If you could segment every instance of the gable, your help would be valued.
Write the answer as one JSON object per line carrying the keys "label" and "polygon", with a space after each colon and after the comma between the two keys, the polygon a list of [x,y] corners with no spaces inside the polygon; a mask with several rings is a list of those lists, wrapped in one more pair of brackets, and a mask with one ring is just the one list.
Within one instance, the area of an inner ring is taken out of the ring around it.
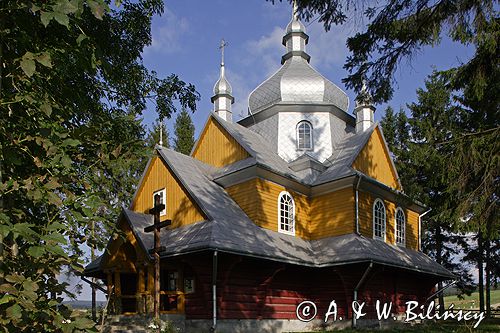
{"label": "gable", "polygon": [[212,117],[214,116],[210,116],[205,127],[202,132],[191,155],[193,157],[207,164],[217,167],[225,166],[244,159],[250,157],[249,153]]}
{"label": "gable", "polygon": [[158,156],[154,156],[149,164],[131,207],[132,211],[148,214],[153,205],[153,193],[164,188],[166,191],[166,214],[160,217],[161,221],[168,219],[172,220],[172,225],[168,228],[174,228],[204,220],[206,219],[201,210],[188,194],[180,182],[166,165]]}
{"label": "gable", "polygon": [[143,249],[138,242],[126,220],[122,215],[118,222],[118,227],[122,235],[114,234],[112,237],[106,248],[105,254],[101,263],[101,268],[105,270],[114,268],[118,268],[122,271],[129,272],[135,272],[136,270],[135,264],[140,262],[142,263],[149,259]]}
{"label": "gable", "polygon": [[356,170],[394,189],[401,189],[401,187],[398,180],[397,173],[393,165],[388,149],[382,136],[382,134],[378,126],[377,126],[373,132],[365,145],[352,164],[352,167]]}

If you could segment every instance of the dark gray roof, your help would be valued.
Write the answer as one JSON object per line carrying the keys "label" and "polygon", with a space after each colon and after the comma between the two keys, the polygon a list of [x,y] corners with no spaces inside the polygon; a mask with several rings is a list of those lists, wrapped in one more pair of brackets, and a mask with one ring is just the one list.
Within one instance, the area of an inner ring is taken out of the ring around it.
{"label": "dark gray roof", "polygon": [[378,124],[374,124],[367,130],[344,138],[334,149],[332,156],[325,161],[324,164],[329,167],[316,178],[312,184],[313,186],[328,182],[345,177],[356,174],[356,173],[351,166],[355,159],[367,142]]}
{"label": "dark gray roof", "polygon": [[[380,241],[353,234],[310,241],[259,227],[247,216],[222,187],[212,180],[220,176],[257,164],[294,179],[300,178],[300,171],[295,171],[271,149],[260,135],[238,124],[221,121],[215,114],[210,115],[250,153],[251,157],[222,168],[217,168],[205,164],[191,157],[160,146],[156,147],[157,152],[179,180],[189,195],[202,211],[206,220],[170,230],[164,229],[161,233],[161,244],[167,248],[162,257],[209,249],[310,266],[321,267],[360,262],[371,262],[425,272],[449,278],[454,276],[421,252],[390,245]],[[378,124],[374,124],[368,131],[348,136],[335,147],[334,153],[324,165],[328,168],[311,181],[312,185],[321,184],[357,173],[351,167],[353,161],[365,145]],[[121,216],[127,220],[139,242],[146,251],[153,247],[153,234],[144,232],[144,228],[153,223],[152,216],[124,209]],[[85,270],[95,270],[99,267],[101,258],[91,264]]]}
{"label": "dark gray roof", "polygon": [[[390,245],[380,241],[354,234],[350,234],[311,241],[306,241],[296,237],[282,234],[258,227],[242,215],[234,221],[217,220],[201,221],[193,224],[170,230],[161,230],[161,243],[167,250],[161,254],[165,257],[204,250],[218,250],[224,252],[257,257],[272,260],[314,267],[325,267],[365,262],[372,262],[435,275],[450,279],[455,278],[452,274],[423,253],[402,247]],[[144,233],[144,228],[152,223],[152,217],[146,214],[138,213],[124,209],[123,214],[145,251],[153,247],[153,237],[151,233]],[[101,256],[84,270],[89,273],[96,270],[100,266]]]}
{"label": "dark gray roof", "polygon": [[100,266],[103,258],[103,255],[101,255],[98,257],[86,266],[84,271],[84,275],[89,274],[91,274],[99,271],[100,270]]}
{"label": "dark gray roof", "polygon": [[[262,228],[253,223],[221,186],[211,180],[212,168],[190,157],[162,147],[157,147],[159,154],[206,216],[206,220],[174,229],[164,229],[161,233],[161,244],[167,248],[161,256],[168,256],[203,250],[214,250],[315,267],[320,267],[361,262],[374,262],[451,278],[451,274],[422,253],[408,249],[389,245],[383,242],[353,234],[310,241]],[[153,237],[151,233],[144,233],[144,228],[153,223],[152,216],[124,209],[122,215],[126,219],[143,248],[147,250],[153,248]]]}
{"label": "dark gray roof", "polygon": [[[296,180],[300,180],[293,171],[289,168],[288,163],[279,156],[275,151],[271,149],[270,144],[260,135],[254,131],[242,126],[237,123],[228,122],[223,120],[217,115],[212,113],[211,116],[254,158],[254,163],[268,168],[276,172],[292,178]],[[220,172],[216,175],[223,175]],[[231,164],[228,168],[232,168]]]}
{"label": "dark gray roof", "polygon": [[360,133],[346,136],[344,140],[340,142],[329,159],[323,163],[327,168],[324,172],[304,172],[304,170],[294,171],[292,167],[293,163],[288,163],[284,160],[273,150],[268,142],[260,135],[252,130],[238,124],[224,121],[214,114],[210,114],[251,156],[251,157],[220,168],[211,175],[214,179],[251,166],[256,165],[266,168],[276,173],[287,177],[306,185],[314,185],[339,179],[349,175],[355,174],[351,167],[352,161],[350,154],[360,151],[372,133],[376,125],[373,125],[370,130]]}

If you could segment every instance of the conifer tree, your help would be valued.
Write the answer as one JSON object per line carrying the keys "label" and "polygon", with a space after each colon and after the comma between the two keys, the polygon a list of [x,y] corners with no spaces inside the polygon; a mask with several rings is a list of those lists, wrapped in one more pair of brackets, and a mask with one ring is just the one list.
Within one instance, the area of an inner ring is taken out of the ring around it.
{"label": "conifer tree", "polygon": [[195,128],[191,118],[188,112],[184,108],[179,114],[176,119],[174,126],[175,135],[174,142],[174,149],[178,152],[189,155],[193,147],[195,142],[194,137]]}
{"label": "conifer tree", "polygon": [[[463,292],[470,293],[472,281],[467,269],[460,263],[453,260],[467,244],[463,234],[455,232],[456,218],[452,212],[453,200],[447,190],[447,167],[451,147],[447,146],[443,147],[440,143],[455,136],[457,119],[455,115],[456,109],[452,102],[451,90],[447,88],[443,79],[439,77],[438,73],[434,73],[427,79],[425,89],[417,89],[418,102],[407,105],[412,116],[409,120],[402,109],[396,116],[390,107],[381,121],[385,135],[386,128],[389,133],[388,143],[391,150],[395,155],[395,160],[405,193],[411,197],[422,202],[428,207],[432,209],[423,219],[422,227],[425,231],[422,236],[422,250],[459,277],[458,287]],[[441,312],[444,307],[444,299],[440,294],[439,301]]]}

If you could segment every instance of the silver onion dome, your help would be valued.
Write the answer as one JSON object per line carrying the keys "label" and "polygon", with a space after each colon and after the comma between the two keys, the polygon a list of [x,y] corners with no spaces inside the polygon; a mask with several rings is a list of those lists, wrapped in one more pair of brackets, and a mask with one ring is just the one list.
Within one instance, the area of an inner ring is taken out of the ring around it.
{"label": "silver onion dome", "polygon": [[348,111],[349,101],[348,96],[340,88],[324,77],[309,64],[310,57],[306,51],[306,46],[308,42],[308,35],[306,34],[304,26],[297,17],[295,8],[292,19],[286,28],[286,32],[283,38],[283,44],[286,48],[287,52],[282,58],[282,67],[274,74],[257,87],[249,96],[249,109],[252,114],[256,113],[276,104],[314,104],[333,105],[344,111]]}
{"label": "silver onion dome", "polygon": [[220,69],[220,76],[218,80],[215,84],[213,89],[214,95],[225,94],[231,94],[232,92],[232,88],[225,76],[225,68],[223,63],[222,62]]}

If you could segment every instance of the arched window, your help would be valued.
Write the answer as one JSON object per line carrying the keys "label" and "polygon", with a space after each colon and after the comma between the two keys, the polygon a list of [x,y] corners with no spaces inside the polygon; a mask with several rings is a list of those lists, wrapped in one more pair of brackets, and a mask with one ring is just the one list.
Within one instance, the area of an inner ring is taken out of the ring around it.
{"label": "arched window", "polygon": [[376,199],[373,206],[373,234],[374,238],[384,240],[385,242],[386,219],[386,212],[385,207],[381,199]]}
{"label": "arched window", "polygon": [[278,214],[279,218],[278,223],[278,231],[284,233],[288,234],[295,235],[295,208],[294,201],[291,195],[288,192],[284,191],[279,194],[278,200]]}
{"label": "arched window", "polygon": [[297,148],[303,150],[308,150],[312,149],[312,144],[313,140],[312,135],[312,128],[311,124],[307,121],[302,121],[298,123],[297,128]]}
{"label": "arched window", "polygon": [[395,218],[396,224],[395,222],[396,231],[395,229],[396,240],[396,244],[401,245],[405,245],[405,215],[403,211],[399,206],[396,210],[396,214]]}

